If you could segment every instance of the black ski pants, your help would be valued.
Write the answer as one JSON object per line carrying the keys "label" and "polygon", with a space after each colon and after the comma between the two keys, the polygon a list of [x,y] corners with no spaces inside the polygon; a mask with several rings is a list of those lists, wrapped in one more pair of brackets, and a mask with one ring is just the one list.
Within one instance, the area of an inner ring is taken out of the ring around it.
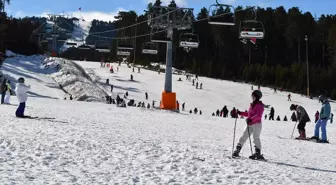
{"label": "black ski pants", "polygon": [[298,130],[301,131],[305,131],[305,127],[307,122],[308,121],[303,120],[299,121],[299,123],[297,127]]}

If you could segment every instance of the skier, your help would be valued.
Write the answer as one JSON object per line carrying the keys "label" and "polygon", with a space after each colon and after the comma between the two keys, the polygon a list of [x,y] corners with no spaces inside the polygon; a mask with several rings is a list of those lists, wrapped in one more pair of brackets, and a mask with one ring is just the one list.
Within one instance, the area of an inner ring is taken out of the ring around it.
{"label": "skier", "polygon": [[198,82],[196,82],[196,89],[198,89]]}
{"label": "skier", "polygon": [[202,111],[200,109],[200,115],[202,115]]}
{"label": "skier", "polygon": [[130,79],[131,77],[131,81],[133,81],[133,75],[131,73]]}
{"label": "skier", "polygon": [[115,86],[111,85],[110,88],[111,86],[111,92],[113,92],[113,87]]}
{"label": "skier", "polygon": [[176,110],[179,111],[180,110],[179,107],[179,103],[180,102],[176,101]]}
{"label": "skier", "polygon": [[226,104],[223,109],[224,116],[225,118],[228,117],[228,112],[229,112],[226,106]]}
{"label": "skier", "polygon": [[10,97],[12,93],[12,90],[9,79],[6,84],[6,89],[7,89],[4,101],[5,104],[10,104]]}
{"label": "skier", "polygon": [[158,74],[160,74],[160,69],[158,69]]}
{"label": "skier", "polygon": [[73,98],[71,94],[69,99],[72,100],[73,100]]}
{"label": "skier", "polygon": [[288,94],[288,101],[291,101],[291,94]]}
{"label": "skier", "polygon": [[274,88],[274,94],[277,94],[277,88]]}
{"label": "skier", "polygon": [[258,85],[258,89],[260,92],[261,88],[260,90],[260,85]]}
{"label": "skier", "polygon": [[6,83],[6,79],[3,79],[3,80],[0,85],[1,99],[1,104],[4,104],[5,97],[6,95],[7,87]]}
{"label": "skier", "polygon": [[218,118],[220,116],[220,112],[217,108],[216,115]]}
{"label": "skier", "polygon": [[24,84],[25,80],[23,77],[20,77],[18,80],[18,82],[15,89],[15,92],[19,102],[19,105],[16,111],[16,117],[21,118],[23,118],[28,117],[24,115],[24,113],[26,105],[27,97],[27,93],[31,87],[29,84],[28,86]]}
{"label": "skier", "polygon": [[333,116],[334,116],[332,112],[331,114],[330,121],[331,125],[333,122]]}
{"label": "skier", "polygon": [[283,121],[288,121],[287,116],[285,116]]}
{"label": "skier", "polygon": [[319,119],[319,112],[318,110],[315,114],[315,124]]}
{"label": "skier", "polygon": [[109,79],[106,79],[106,84],[109,85]]}
{"label": "skier", "polygon": [[277,121],[281,121],[279,114],[276,120]]}
{"label": "skier", "polygon": [[148,102],[147,109],[150,109],[150,104]]}
{"label": "skier", "polygon": [[196,107],[194,110],[195,115],[196,114],[198,113],[198,109]]}
{"label": "skier", "polygon": [[251,87],[251,91],[253,91],[253,84]]}
{"label": "skier", "polygon": [[243,112],[237,111],[239,115],[246,117],[247,127],[240,139],[233,154],[233,157],[239,157],[239,154],[244,144],[251,134],[253,134],[253,141],[255,145],[255,153],[251,156],[248,158],[253,159],[264,159],[263,155],[261,153],[261,148],[260,135],[262,127],[262,117],[264,110],[264,106],[262,102],[260,100],[262,97],[262,93],[258,90],[256,90],[252,92],[252,97],[253,101],[251,104],[248,112]]}
{"label": "skier", "polygon": [[182,111],[186,110],[185,109],[185,103],[183,103],[182,106]]}
{"label": "skier", "polygon": [[270,111],[269,118],[269,120],[273,120],[274,122],[274,117],[275,111],[273,107],[272,107]]}
{"label": "skier", "polygon": [[155,108],[155,101],[153,99],[152,103],[152,107]]}
{"label": "skier", "polygon": [[232,118],[237,118],[238,117],[237,112],[235,108],[234,106],[230,113]]}
{"label": "skier", "polygon": [[215,115],[215,113],[212,113],[213,118]]}
{"label": "skier", "polygon": [[[330,104],[328,100],[324,95],[320,95],[319,97],[319,101],[322,103],[322,108],[321,108],[319,120],[317,121],[315,127],[315,131],[314,136],[310,139],[314,139],[321,143],[329,143],[327,139],[327,136],[326,127],[328,119],[330,118],[331,110]],[[319,137],[320,127],[321,129],[322,134],[322,138],[320,141]]]}
{"label": "skier", "polygon": [[309,116],[306,111],[302,106],[292,104],[290,107],[291,112],[292,111],[296,111],[297,117],[297,121],[298,119],[299,123],[297,127],[298,131],[300,135],[295,139],[306,139],[306,135],[305,128],[307,122],[310,122],[310,120]]}
{"label": "skier", "polygon": [[145,96],[146,100],[148,100],[148,93],[146,91]]}
{"label": "skier", "polygon": [[195,80],[193,78],[192,83],[193,87],[195,84]]}
{"label": "skier", "polygon": [[190,110],[189,113],[192,114],[192,110]]}
{"label": "skier", "polygon": [[138,73],[140,73],[140,67],[138,67]]}
{"label": "skier", "polygon": [[293,114],[291,115],[291,119],[294,123],[295,122],[297,121],[297,117],[295,113],[293,111]]}
{"label": "skier", "polygon": [[196,79],[197,80],[198,80],[198,76],[197,73],[195,77]]}
{"label": "skier", "polygon": [[201,82],[200,87],[201,90],[203,88],[203,84]]}

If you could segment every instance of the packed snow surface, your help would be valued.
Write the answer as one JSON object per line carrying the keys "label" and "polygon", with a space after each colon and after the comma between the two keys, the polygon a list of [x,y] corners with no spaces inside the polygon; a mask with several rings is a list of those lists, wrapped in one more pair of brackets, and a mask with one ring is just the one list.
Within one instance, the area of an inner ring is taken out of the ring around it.
{"label": "packed snow surface", "polygon": [[[26,114],[35,116],[56,118],[51,120],[36,120],[18,119],[14,117],[16,106],[1,105],[0,154],[0,184],[164,184],[284,184],[288,185],[301,184],[334,184],[336,180],[336,136],[336,124],[328,124],[328,134],[331,144],[320,144],[308,141],[301,141],[290,139],[295,122],[264,121],[262,133],[262,152],[268,161],[264,162],[245,159],[251,153],[248,141],[241,152],[243,159],[230,159],[232,148],[234,119],[214,117],[210,114],[226,105],[230,109],[234,106],[242,110],[247,109],[251,100],[251,85],[199,77],[199,82],[204,84],[202,90],[197,89],[183,76],[174,76],[173,87],[181,104],[185,101],[187,110],[197,107],[204,115],[190,114],[186,112],[176,113],[154,109],[148,109],[132,107],[119,108],[114,105],[99,103],[70,101],[48,98],[28,97]],[[117,65],[113,63],[115,74],[109,73],[108,68],[100,68],[100,63],[86,62],[77,62],[91,75],[97,75],[96,83],[103,82],[108,78],[115,88],[113,93],[122,95],[128,90],[130,99],[150,103],[154,100],[159,101],[164,85],[164,74],[141,69],[140,74],[123,64],[117,73]],[[279,92],[274,95],[272,90],[262,87],[264,103],[275,107],[275,115],[290,117],[289,105],[295,103],[305,106],[313,121],[313,114],[322,106],[316,101],[292,93],[292,102],[287,102],[288,92]],[[50,89],[42,89],[47,78],[44,73],[33,73],[20,67],[20,72],[27,75],[27,83],[32,85],[33,90],[41,93],[53,93]],[[236,143],[246,126],[243,119],[237,119]],[[308,122],[306,128],[308,136],[312,135],[314,124]],[[4,71],[10,67],[14,69],[14,65],[5,64]],[[100,84],[106,91],[110,91],[109,86]],[[145,101],[145,92],[149,93],[149,100]],[[136,81],[129,80],[132,73]],[[179,77],[183,78],[183,82],[176,82]],[[16,98],[12,97],[13,104],[17,104]],[[334,113],[336,105],[331,104]],[[43,78],[42,82],[35,78]]]}

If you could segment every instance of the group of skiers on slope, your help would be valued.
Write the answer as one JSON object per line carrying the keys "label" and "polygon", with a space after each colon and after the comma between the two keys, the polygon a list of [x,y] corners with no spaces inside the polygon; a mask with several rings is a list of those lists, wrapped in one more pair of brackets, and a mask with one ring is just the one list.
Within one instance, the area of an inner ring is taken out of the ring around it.
{"label": "group of skiers on slope", "polygon": [[[30,85],[25,85],[25,80],[23,77],[19,77],[21,78],[18,78],[18,83],[16,84],[15,93],[18,100],[19,101],[19,105],[15,113],[16,117],[21,118],[26,118],[25,113],[24,115],[26,105],[27,97],[27,93],[30,89]],[[1,104],[9,104],[10,99],[10,95],[14,93],[12,92],[11,88],[10,83],[8,80],[4,79],[3,80],[0,87],[1,91]]]}
{"label": "group of skiers on slope", "polygon": [[[265,159],[261,153],[262,145],[261,147],[260,135],[262,128],[262,118],[264,110],[264,105],[260,99],[262,98],[262,94],[260,90],[256,90],[252,92],[252,102],[248,111],[249,112],[242,112],[237,109],[237,114],[241,116],[246,117],[247,128],[245,130],[243,134],[240,138],[235,150],[233,153],[233,157],[239,157],[239,154],[242,148],[252,133],[253,136],[253,140],[255,147],[255,153],[248,158],[255,159]],[[314,136],[310,138],[315,140],[321,143],[328,143],[327,136],[326,128],[327,122],[330,117],[331,113],[331,108],[329,103],[327,99],[324,95],[319,96],[319,101],[323,104],[320,112],[319,119],[316,123],[315,128]],[[300,136],[297,138],[306,138],[305,126],[308,121],[310,121],[309,117],[305,109],[301,106],[296,105],[292,104],[289,110],[296,111],[299,119],[298,129]],[[322,139],[319,138],[320,128],[322,132]]]}

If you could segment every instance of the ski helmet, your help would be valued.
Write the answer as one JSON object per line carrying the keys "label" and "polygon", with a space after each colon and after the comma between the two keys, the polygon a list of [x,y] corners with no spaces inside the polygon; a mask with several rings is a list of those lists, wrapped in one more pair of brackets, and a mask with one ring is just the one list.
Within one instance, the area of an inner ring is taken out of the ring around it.
{"label": "ski helmet", "polygon": [[292,111],[296,109],[296,105],[292,104],[290,107],[291,112]]}
{"label": "ski helmet", "polygon": [[21,76],[18,80],[19,83],[24,83],[25,81],[26,80],[22,77]]}
{"label": "ski helmet", "polygon": [[253,96],[258,100],[260,100],[262,97],[262,92],[258,90],[256,90],[252,92],[252,96]]}
{"label": "ski helmet", "polygon": [[323,102],[325,102],[327,98],[323,95],[320,95],[319,98],[319,102],[325,103]]}

